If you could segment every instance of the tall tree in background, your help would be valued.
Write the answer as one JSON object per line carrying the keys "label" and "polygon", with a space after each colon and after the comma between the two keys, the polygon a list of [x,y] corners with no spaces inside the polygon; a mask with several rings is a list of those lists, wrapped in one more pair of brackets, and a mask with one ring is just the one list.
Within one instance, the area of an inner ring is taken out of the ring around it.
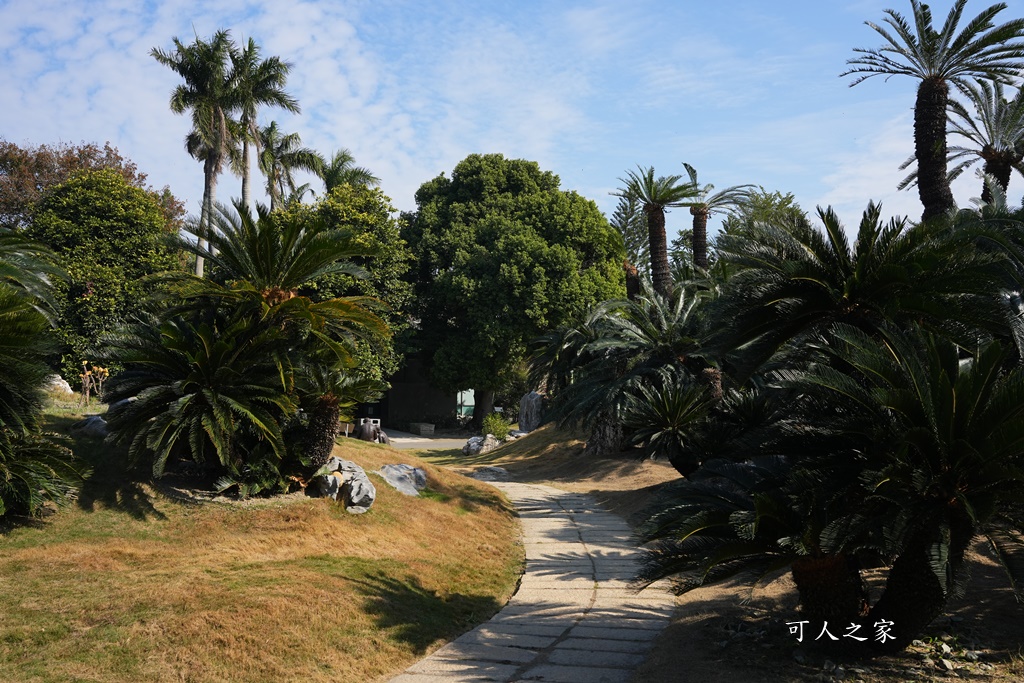
{"label": "tall tree in background", "polygon": [[[177,37],[173,39],[174,49],[171,53],[154,47],[150,53],[158,62],[170,68],[184,80],[171,93],[170,109],[178,115],[190,110],[193,128],[186,140],[186,148],[193,157],[204,163],[204,187],[201,223],[208,225],[214,207],[217,179],[238,136],[238,127],[231,117],[239,110],[240,104],[231,66],[233,46],[228,30],[219,30],[208,42],[196,37],[194,44],[185,45]],[[196,260],[195,273],[202,276],[204,257],[199,253]]]}
{"label": "tall tree in background", "polygon": [[687,199],[695,197],[698,190],[693,183],[680,183],[682,176],[677,175],[660,177],[655,179],[653,166],[646,169],[638,167],[639,173],[631,171],[627,172],[627,177],[619,180],[625,185],[613,195],[620,197],[631,198],[642,203],[647,221],[652,280],[656,292],[667,298],[671,295],[673,285],[668,255],[667,237],[665,227],[665,208],[684,205]]}
{"label": "tall tree in background", "polygon": [[431,364],[431,377],[442,388],[453,391],[474,388],[476,400],[474,421],[478,423],[493,407],[494,395],[523,364],[529,342],[543,333],[574,320],[599,301],[623,296],[622,264],[624,255],[620,239],[593,202],[573,192],[559,190],[559,177],[541,170],[534,161],[505,159],[501,154],[471,155],[458,163],[450,178],[441,175],[423,184],[416,193],[417,212],[406,220],[401,231],[416,259],[413,315],[421,324],[415,341]]}
{"label": "tall tree in background", "polygon": [[319,175],[325,162],[322,156],[314,150],[301,146],[301,138],[298,133],[283,134],[273,120],[269,125],[259,129],[260,144],[262,148],[259,157],[259,167],[267,179],[267,191],[271,199],[271,211],[280,206],[286,194],[286,188],[292,193],[296,188],[292,172],[296,170],[306,170]]}
{"label": "tall tree in background", "polygon": [[853,67],[840,76],[859,75],[850,85],[856,85],[876,75],[906,75],[920,80],[916,96],[914,132],[919,194],[924,208],[922,221],[943,214],[955,207],[947,172],[946,126],[950,83],[965,91],[970,78],[984,78],[1010,83],[1024,67],[1024,19],[1016,19],[997,26],[992,21],[1006,6],[1004,2],[993,5],[971,20],[958,35],[957,30],[967,0],[956,0],[940,30],[934,30],[930,6],[911,0],[913,25],[895,10],[887,9],[884,21],[894,33],[872,22],[865,22],[884,38],[888,45],[876,49],[854,48],[861,55],[847,61]]}
{"label": "tall tree in background", "polygon": [[260,137],[256,118],[260,106],[276,106],[297,114],[300,110],[297,101],[285,92],[284,87],[291,65],[276,56],[261,60],[259,47],[251,37],[244,47],[231,53],[232,66],[236,92],[240,107],[239,122],[242,132],[241,139],[242,145],[239,171],[242,179],[242,201],[245,206],[251,206],[250,171],[249,147],[252,142],[256,145],[256,155],[260,156]]}
{"label": "tall tree in background", "polygon": [[694,265],[702,269],[708,269],[707,250],[707,221],[711,214],[735,209],[745,201],[754,186],[750,184],[731,186],[714,194],[714,185],[708,184],[702,187],[698,184],[697,171],[690,164],[683,163],[692,185],[698,190],[693,200],[685,203],[693,217],[692,240],[692,256]]}
{"label": "tall tree in background", "polygon": [[334,188],[344,184],[355,186],[378,187],[381,181],[368,168],[356,166],[354,157],[348,149],[342,148],[334,153],[329,161],[324,164],[319,174],[325,185],[325,194],[329,195]]}

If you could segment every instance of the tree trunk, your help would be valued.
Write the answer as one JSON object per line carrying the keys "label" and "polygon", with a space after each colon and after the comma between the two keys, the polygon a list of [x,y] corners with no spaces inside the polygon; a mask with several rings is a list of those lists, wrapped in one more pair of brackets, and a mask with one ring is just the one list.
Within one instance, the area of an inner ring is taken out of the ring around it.
{"label": "tree trunk", "polygon": [[[217,164],[211,153],[204,162],[204,191],[200,222],[201,232],[212,231],[212,216],[215,199],[217,176]],[[204,256],[196,255],[195,275],[203,278],[204,270]],[[201,250],[207,246],[207,240],[199,236],[197,245]]]}
{"label": "tree trunk", "polygon": [[914,129],[915,153],[918,163],[918,190],[924,208],[922,221],[944,214],[955,206],[947,174],[947,150],[946,139],[948,86],[944,80],[926,77],[920,84],[916,96]]}
{"label": "tree trunk", "polygon": [[791,571],[799,593],[802,614],[813,623],[828,622],[836,626],[844,626],[868,615],[869,597],[867,587],[853,559],[842,554],[817,557],[802,557],[793,562]]}
{"label": "tree trunk", "polygon": [[494,404],[494,390],[478,389],[474,389],[474,406],[473,415],[471,423],[473,427],[479,429],[485,416],[493,412]]}
{"label": "tree trunk", "polygon": [[[1000,186],[1005,194],[1007,190],[1012,170],[1012,165],[1013,161],[1007,154],[1003,153],[993,152],[991,157],[986,157],[986,161],[983,169],[985,173],[993,176]],[[991,203],[993,198],[991,193],[987,184],[983,182],[981,200],[987,204]]]}
{"label": "tree trunk", "polygon": [[251,200],[250,177],[250,167],[249,144],[248,135],[243,139],[242,154],[242,185],[241,189],[242,197],[242,203],[247,209],[251,209],[250,198]]}
{"label": "tree trunk", "polygon": [[[893,639],[883,643],[872,641],[875,647],[886,652],[902,650],[930,623],[942,612],[948,598],[944,585],[933,571],[929,558],[930,548],[942,538],[943,529],[931,521],[927,527],[916,532],[891,566],[883,594],[871,610],[868,620],[874,624],[884,619],[893,623],[892,630]],[[966,517],[954,511],[949,528],[949,548],[948,567],[953,579],[959,573],[967,547],[974,535],[974,527]]]}
{"label": "tree trunk", "polygon": [[655,205],[647,205],[645,209],[648,225],[651,266],[653,286],[656,292],[667,298],[671,296],[673,285],[669,263],[665,225],[665,213],[662,207]]}
{"label": "tree trunk", "polygon": [[625,272],[627,300],[635,301],[639,295],[641,290],[640,280],[639,276],[638,269],[627,260],[623,262]]}
{"label": "tree trunk", "polygon": [[611,415],[604,412],[592,426],[590,435],[586,442],[585,450],[587,454],[599,457],[618,455],[624,448],[625,438],[621,423]]}
{"label": "tree trunk", "polygon": [[703,206],[692,206],[689,211],[693,217],[692,232],[693,265],[701,269],[706,270],[708,266],[707,255],[707,225],[709,214],[708,209]]}
{"label": "tree trunk", "polygon": [[307,429],[306,446],[306,451],[310,461],[310,473],[315,472],[329,461],[340,427],[339,417],[340,411],[337,401],[321,398],[311,412]]}

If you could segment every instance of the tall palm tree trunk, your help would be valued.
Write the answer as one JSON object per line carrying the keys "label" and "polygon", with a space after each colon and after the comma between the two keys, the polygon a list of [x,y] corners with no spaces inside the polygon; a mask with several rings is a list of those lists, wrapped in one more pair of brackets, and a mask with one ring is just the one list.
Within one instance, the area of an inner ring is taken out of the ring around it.
{"label": "tall palm tree trunk", "polygon": [[919,195],[924,208],[922,220],[927,220],[935,216],[944,214],[955,206],[947,174],[947,148],[946,141],[948,86],[945,80],[923,79],[917,91],[914,126],[915,152],[918,163],[918,183]]}
{"label": "tall palm tree trunk", "polygon": [[673,285],[669,263],[665,225],[665,213],[663,208],[659,206],[645,207],[648,222],[649,248],[651,261],[652,283],[656,292],[667,298],[671,295]]}
{"label": "tall palm tree trunk", "polygon": [[251,208],[250,162],[249,147],[249,141],[247,137],[243,138],[242,153],[242,184],[241,189],[243,205],[247,208]]}
{"label": "tall palm tree trunk", "polygon": [[707,224],[709,213],[708,209],[703,206],[693,206],[689,209],[693,217],[692,232],[692,243],[693,261],[694,265],[702,269],[707,269],[708,265],[707,256]]}
{"label": "tall palm tree trunk", "polygon": [[[217,161],[211,152],[204,161],[204,190],[200,221],[204,234],[211,229],[217,179]],[[203,278],[204,270],[204,258],[197,254],[195,268],[195,275]],[[200,236],[197,241],[200,249],[204,249],[207,245],[207,241]]]}

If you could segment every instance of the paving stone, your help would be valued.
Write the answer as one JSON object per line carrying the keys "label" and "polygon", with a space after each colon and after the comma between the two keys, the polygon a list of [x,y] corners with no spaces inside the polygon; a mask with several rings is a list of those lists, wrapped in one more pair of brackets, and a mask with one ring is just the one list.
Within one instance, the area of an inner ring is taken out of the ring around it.
{"label": "paving stone", "polygon": [[643,654],[649,651],[654,643],[650,641],[622,640],[614,640],[594,638],[580,638],[570,637],[559,643],[557,648],[567,650],[576,649],[591,652],[623,652],[635,654]]}
{"label": "paving stone", "polygon": [[579,667],[592,667],[634,669],[642,663],[646,657],[642,654],[626,653],[615,651],[564,649],[558,647],[547,656],[547,661],[552,664]]}
{"label": "paving stone", "polygon": [[629,683],[634,671],[626,669],[615,669],[552,665],[541,665],[530,669],[523,673],[518,680],[525,681],[538,681],[544,683]]}
{"label": "paving stone", "polygon": [[497,483],[515,505],[520,518],[527,562],[518,592],[499,614],[391,679],[391,683],[457,683],[473,681],[537,681],[553,683],[627,683],[660,632],[668,624],[675,607],[674,597],[664,590],[664,582],[638,594],[631,586],[643,555],[635,546],[635,538],[623,519],[598,509],[590,495],[569,494],[550,487],[513,483]]}
{"label": "paving stone", "polygon": [[537,656],[536,650],[504,645],[488,645],[469,643],[461,643],[453,642],[434,652],[430,658],[436,658],[454,660],[470,660],[500,663],[517,663],[521,664],[533,661]]}
{"label": "paving stone", "polygon": [[463,660],[463,661],[450,660],[428,657],[415,664],[407,669],[408,673],[428,674],[438,676],[463,675],[479,676],[478,680],[506,681],[513,676],[520,666],[513,664],[497,664],[492,662]]}

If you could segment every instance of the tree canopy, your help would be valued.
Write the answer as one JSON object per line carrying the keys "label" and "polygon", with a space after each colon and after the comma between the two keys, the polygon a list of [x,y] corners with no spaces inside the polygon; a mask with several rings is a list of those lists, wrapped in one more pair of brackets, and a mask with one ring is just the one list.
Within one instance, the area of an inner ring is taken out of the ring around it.
{"label": "tree canopy", "polygon": [[623,249],[621,236],[611,228],[594,203],[571,191],[560,191],[558,177],[530,161],[506,159],[501,154],[471,155],[457,165],[449,178],[443,174],[423,184],[416,193],[417,211],[404,223],[402,233],[415,255],[416,314],[419,320],[418,345],[431,360],[433,380],[448,390],[477,389],[479,413],[487,411],[491,395],[524,359],[530,339],[581,314],[596,302],[624,294]]}

